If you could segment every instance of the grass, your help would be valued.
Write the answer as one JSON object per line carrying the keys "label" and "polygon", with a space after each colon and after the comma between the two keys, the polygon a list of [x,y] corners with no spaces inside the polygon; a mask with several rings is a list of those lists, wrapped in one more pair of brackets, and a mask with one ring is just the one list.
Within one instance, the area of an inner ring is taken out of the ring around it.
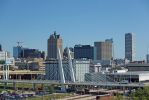
{"label": "grass", "polygon": [[[73,94],[67,93],[57,93],[59,94],[53,93],[55,94],[50,94],[42,96],[38,96],[27,98],[27,100],[46,100],[55,99],[59,99],[64,98],[69,96],[73,96]],[[33,88],[33,84],[18,83],[17,83],[16,86],[18,88]],[[40,88],[44,86],[41,84],[36,84],[36,88]],[[13,87],[13,84],[12,83],[8,83],[7,86],[8,87]],[[5,91],[13,91],[15,90],[9,89],[5,89]],[[50,84],[45,84],[44,87],[48,87],[49,85]],[[0,86],[2,86],[3,88],[4,84],[0,84]],[[4,91],[4,89],[0,89],[0,91]]]}
{"label": "grass", "polygon": [[39,96],[28,98],[28,100],[44,100],[57,99],[61,99],[69,96],[73,96],[73,94],[63,93],[59,93],[61,94],[52,94],[43,96]]}
{"label": "grass", "polygon": [[[33,84],[20,83],[16,83],[16,87],[19,88],[33,88]],[[8,87],[13,87],[13,84],[12,83],[8,83],[7,86]],[[36,84],[36,87],[42,87],[42,84]],[[0,86],[2,86],[3,88],[4,84],[0,84]],[[48,86],[48,84],[47,84],[43,86]]]}
{"label": "grass", "polygon": [[2,93],[2,90],[4,92],[5,91],[9,93],[15,92],[16,91],[9,89],[7,89],[3,90],[5,89],[0,89],[0,93]]}

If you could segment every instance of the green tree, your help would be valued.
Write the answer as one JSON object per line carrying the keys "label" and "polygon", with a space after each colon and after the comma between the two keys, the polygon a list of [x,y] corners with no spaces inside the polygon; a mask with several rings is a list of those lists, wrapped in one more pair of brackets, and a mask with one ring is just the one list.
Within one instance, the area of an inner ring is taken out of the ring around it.
{"label": "green tree", "polygon": [[135,92],[131,94],[130,93],[130,98],[133,98],[133,100],[149,100],[149,86],[143,88],[139,88],[138,90],[135,91],[137,92]]}
{"label": "green tree", "polygon": [[121,94],[117,93],[116,96],[115,100],[123,100],[123,96]]}
{"label": "green tree", "polygon": [[49,95],[50,93],[51,95],[54,91],[54,86],[50,85],[48,88]]}

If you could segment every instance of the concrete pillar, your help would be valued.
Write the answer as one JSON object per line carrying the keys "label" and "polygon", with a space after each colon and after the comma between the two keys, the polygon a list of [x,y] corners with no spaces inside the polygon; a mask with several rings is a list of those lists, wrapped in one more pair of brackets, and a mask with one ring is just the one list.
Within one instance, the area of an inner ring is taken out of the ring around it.
{"label": "concrete pillar", "polygon": [[5,65],[3,65],[3,80],[5,80]]}
{"label": "concrete pillar", "polygon": [[34,92],[36,89],[36,85],[37,84],[33,83],[33,88]]}
{"label": "concrete pillar", "polygon": [[21,75],[18,75],[19,80],[21,80]]}
{"label": "concrete pillar", "polygon": [[7,86],[7,82],[4,82],[4,90],[5,90]]}
{"label": "concrete pillar", "polygon": [[33,75],[31,73],[31,81],[33,79]]}
{"label": "concrete pillar", "polygon": [[7,65],[7,75],[9,81],[9,69],[10,65]]}
{"label": "concrete pillar", "polygon": [[15,79],[17,79],[17,74],[15,74]]}
{"label": "concrete pillar", "polygon": [[16,90],[16,83],[14,81],[13,86],[14,90]]}
{"label": "concrete pillar", "polygon": [[125,87],[123,85],[123,100],[125,99]]}
{"label": "concrete pillar", "polygon": [[11,79],[11,75],[9,75],[9,79]]}

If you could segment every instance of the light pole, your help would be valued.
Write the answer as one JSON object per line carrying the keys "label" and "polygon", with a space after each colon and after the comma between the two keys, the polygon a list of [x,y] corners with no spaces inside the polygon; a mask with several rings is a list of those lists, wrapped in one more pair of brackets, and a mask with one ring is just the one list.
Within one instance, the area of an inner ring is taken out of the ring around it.
{"label": "light pole", "polygon": [[8,80],[9,78],[9,64],[6,62],[4,65],[3,69],[4,75],[4,80]]}
{"label": "light pole", "polygon": [[9,78],[9,63],[11,62],[7,61],[6,55],[6,51],[5,53],[5,62],[3,66],[3,78],[4,80],[8,80]]}

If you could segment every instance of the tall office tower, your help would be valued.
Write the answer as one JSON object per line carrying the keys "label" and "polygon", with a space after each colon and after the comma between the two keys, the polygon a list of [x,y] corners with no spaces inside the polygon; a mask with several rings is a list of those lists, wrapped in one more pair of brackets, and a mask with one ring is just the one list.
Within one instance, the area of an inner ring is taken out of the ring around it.
{"label": "tall office tower", "polygon": [[15,46],[17,47],[13,47],[13,56],[15,59],[23,57],[22,56],[21,52],[22,54],[22,48],[23,50],[22,46]]}
{"label": "tall office tower", "polygon": [[2,47],[0,43],[0,51],[2,51]]}
{"label": "tall office tower", "polygon": [[146,62],[149,63],[149,54],[147,54],[146,57]]}
{"label": "tall office tower", "polygon": [[88,45],[75,45],[74,50],[74,58],[77,59],[85,58],[89,59],[93,59],[94,57],[94,53],[93,55],[94,51],[94,48],[92,46]]}
{"label": "tall office tower", "polygon": [[112,59],[112,55],[113,41],[112,39],[107,39],[103,42],[94,42],[94,60],[111,60]]}
{"label": "tall office tower", "polygon": [[136,54],[135,47],[135,38],[134,33],[126,33],[125,36],[125,58],[131,61],[134,61],[135,59],[135,52]]}
{"label": "tall office tower", "polygon": [[50,35],[50,38],[48,40],[48,49],[47,54],[48,52],[47,57],[47,59],[58,59],[57,51],[59,47],[61,53],[62,59],[63,57],[63,49],[62,45],[63,47],[63,42],[61,37],[59,36],[61,35],[57,35],[55,31],[54,34]]}

